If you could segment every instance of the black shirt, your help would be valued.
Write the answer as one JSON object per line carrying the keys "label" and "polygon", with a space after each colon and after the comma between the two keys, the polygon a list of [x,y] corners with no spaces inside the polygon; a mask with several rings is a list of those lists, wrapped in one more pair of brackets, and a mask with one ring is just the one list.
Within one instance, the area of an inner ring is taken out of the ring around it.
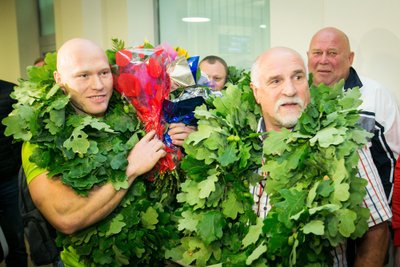
{"label": "black shirt", "polygon": [[21,164],[21,143],[13,143],[13,139],[12,136],[5,136],[4,133],[6,127],[1,122],[12,110],[12,104],[17,102],[11,98],[10,94],[13,90],[15,84],[2,80],[0,80],[0,181],[14,177],[18,174],[18,171]]}

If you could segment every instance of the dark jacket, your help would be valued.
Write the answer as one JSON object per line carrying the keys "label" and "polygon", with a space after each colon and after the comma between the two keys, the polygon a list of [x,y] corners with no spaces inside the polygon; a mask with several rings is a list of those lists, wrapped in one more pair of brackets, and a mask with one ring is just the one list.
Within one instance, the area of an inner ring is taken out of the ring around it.
{"label": "dark jacket", "polygon": [[6,81],[0,80],[0,182],[15,176],[18,174],[18,171],[21,164],[21,143],[13,143],[13,139],[11,136],[7,137],[4,135],[5,127],[1,122],[12,110],[12,106],[16,101],[11,98],[10,94],[13,90],[15,84]]}

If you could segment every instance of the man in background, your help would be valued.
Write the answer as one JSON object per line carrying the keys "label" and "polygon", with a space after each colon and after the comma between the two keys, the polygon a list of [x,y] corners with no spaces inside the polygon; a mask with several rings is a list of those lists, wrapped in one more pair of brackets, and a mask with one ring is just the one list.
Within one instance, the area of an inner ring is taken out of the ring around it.
{"label": "man in background", "polygon": [[354,52],[350,48],[349,40],[345,33],[336,28],[328,27],[320,30],[312,37],[307,55],[309,72],[313,74],[313,83],[316,85],[322,83],[330,87],[342,79],[345,80],[344,91],[359,86],[362,95],[361,99],[363,102],[360,107],[361,113],[361,126],[366,130],[374,134],[370,147],[374,162],[377,168],[383,184],[389,203],[391,202],[393,183],[394,167],[400,151],[400,114],[399,109],[392,95],[381,85],[375,81],[358,75],[356,71],[352,66],[354,56]]}
{"label": "man in background", "polygon": [[39,67],[43,66],[45,63],[44,58],[42,57],[37,58],[34,62],[34,66]]}
{"label": "man in background", "polygon": [[[9,248],[9,253],[5,260],[7,267],[22,267],[27,266],[27,254],[24,239],[24,234],[22,218],[19,212],[19,208],[18,203],[19,199],[18,182],[18,174],[21,163],[21,144],[17,143],[13,143],[13,138],[4,136],[5,127],[1,122],[0,124],[0,209],[0,223],[6,238]],[[0,79],[0,122],[12,111],[12,106],[15,102],[10,96],[15,84]]]}
{"label": "man in background", "polygon": [[214,55],[210,55],[201,60],[200,64],[199,65],[200,70],[207,75],[210,82],[210,87],[218,91],[222,90],[224,87],[227,79],[228,73],[228,68],[227,64],[223,58]]}
{"label": "man in background", "polygon": [[[391,202],[393,190],[394,172],[395,163],[400,151],[400,113],[397,105],[390,93],[381,85],[375,81],[358,75],[356,71],[352,66],[354,56],[354,52],[350,48],[350,43],[347,35],[337,28],[328,27],[320,30],[312,37],[307,55],[309,72],[313,74],[313,83],[316,85],[322,83],[331,87],[341,79],[345,79],[344,90],[348,90],[354,87],[359,87],[362,95],[361,99],[363,102],[360,107],[361,113],[360,125],[366,130],[374,134],[370,143],[370,149],[372,157],[378,171],[389,203]],[[354,259],[354,255],[355,251],[364,251],[373,250],[386,244],[387,234],[377,227],[374,231],[370,231],[363,238],[363,242],[357,241],[355,250],[354,244],[348,245],[349,265]],[[380,253],[375,256],[379,258],[385,257],[385,254]]]}

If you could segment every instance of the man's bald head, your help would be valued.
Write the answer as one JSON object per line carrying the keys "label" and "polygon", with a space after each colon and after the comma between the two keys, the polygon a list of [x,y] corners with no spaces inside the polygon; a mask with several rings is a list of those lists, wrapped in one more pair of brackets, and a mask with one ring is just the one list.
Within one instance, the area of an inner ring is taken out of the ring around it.
{"label": "man's bald head", "polygon": [[312,43],[314,39],[321,38],[325,38],[325,36],[330,36],[333,38],[335,38],[341,41],[343,45],[343,48],[347,50],[347,52],[350,52],[350,42],[348,36],[342,31],[334,27],[326,27],[321,29],[313,35],[313,36],[310,43]]}
{"label": "man's bald head", "polygon": [[71,96],[71,102],[77,111],[96,116],[103,116],[108,107],[108,103],[113,91],[113,80],[108,59],[103,49],[96,44],[89,40],[80,38],[76,38],[68,41],[63,44],[58,51],[57,56],[57,69],[54,73],[55,80],[62,89]]}
{"label": "man's bald head", "polygon": [[76,64],[77,59],[81,60],[82,55],[88,53],[92,55],[96,54],[104,60],[108,61],[103,49],[93,42],[87,39],[79,38],[75,38],[67,41],[60,47],[57,53],[57,71],[61,73],[65,72],[65,68],[68,68]]}
{"label": "man's bald head", "polygon": [[307,52],[308,60],[308,69],[313,75],[313,81],[315,85],[323,83],[329,86],[332,86],[342,79],[347,79],[354,59],[354,52],[351,51],[349,39],[345,33],[338,29],[333,27],[326,27],[315,33],[310,42],[309,51]]}
{"label": "man's bald head", "polygon": [[305,70],[306,70],[304,61],[301,56],[298,52],[290,48],[284,47],[274,47],[270,49],[269,49],[264,52],[259,56],[258,56],[251,69],[251,81],[254,85],[258,87],[260,86],[259,81],[261,77],[262,73],[260,73],[261,68],[259,66],[265,63],[279,61],[279,59],[283,57],[287,58],[288,57],[298,61],[303,67],[305,72]]}

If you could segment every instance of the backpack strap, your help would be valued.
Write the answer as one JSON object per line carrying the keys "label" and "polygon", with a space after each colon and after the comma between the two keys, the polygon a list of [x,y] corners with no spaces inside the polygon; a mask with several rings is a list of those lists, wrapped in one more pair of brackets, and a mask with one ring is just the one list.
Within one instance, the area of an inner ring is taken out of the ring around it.
{"label": "backpack strap", "polygon": [[0,262],[2,262],[8,255],[9,249],[7,241],[0,225]]}
{"label": "backpack strap", "polygon": [[60,260],[60,251],[57,247],[55,241],[56,235],[56,231],[43,216],[34,204],[31,197],[23,168],[21,167],[18,175],[19,191],[19,207],[23,222],[25,235],[29,244],[31,261],[36,265],[52,264]]}

